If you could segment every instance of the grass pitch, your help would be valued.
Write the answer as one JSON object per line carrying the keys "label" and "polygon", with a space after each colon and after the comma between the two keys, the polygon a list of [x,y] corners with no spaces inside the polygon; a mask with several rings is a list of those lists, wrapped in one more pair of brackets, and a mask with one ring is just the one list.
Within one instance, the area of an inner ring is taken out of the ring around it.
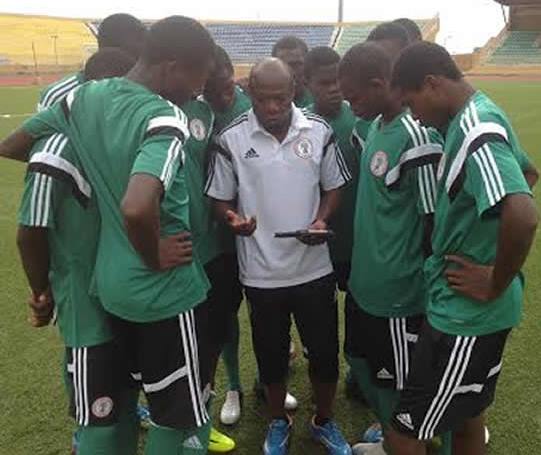
{"label": "grass pitch", "polygon": [[[2,315],[0,322],[0,455],[48,455],[68,453],[71,441],[72,423],[66,413],[66,400],[60,373],[62,348],[55,328],[36,330],[27,325],[26,301],[28,290],[19,262],[15,244],[16,217],[25,166],[0,159],[0,278],[2,285]],[[539,332],[541,289],[541,237],[538,237],[526,268],[527,286],[524,322],[512,335],[507,349],[495,405],[490,409],[488,422],[492,437],[488,453],[492,455],[533,455],[541,453],[541,339]],[[541,83],[497,82],[477,83],[508,112],[525,148],[541,168],[541,136],[539,132],[541,113]],[[246,455],[258,455],[266,431],[267,417],[264,406],[258,404],[251,390],[256,373],[246,309],[244,304],[241,311],[241,375],[245,393],[243,418],[236,427],[229,429],[218,427],[236,439],[238,447],[235,453]],[[325,452],[310,440],[307,426],[312,410],[305,360],[298,358],[292,373],[290,389],[299,399],[300,407],[295,417],[295,430],[290,451],[291,455],[319,455]],[[38,88],[0,88],[0,137],[4,137],[24,119],[19,115],[34,111],[38,94]],[[336,405],[336,418],[349,441],[354,442],[373,416],[360,405],[345,399],[341,382]],[[217,396],[213,412],[217,420],[225,389],[225,379],[220,366],[217,379]],[[346,367],[342,362],[342,377]],[[12,114],[7,119],[1,114]]]}

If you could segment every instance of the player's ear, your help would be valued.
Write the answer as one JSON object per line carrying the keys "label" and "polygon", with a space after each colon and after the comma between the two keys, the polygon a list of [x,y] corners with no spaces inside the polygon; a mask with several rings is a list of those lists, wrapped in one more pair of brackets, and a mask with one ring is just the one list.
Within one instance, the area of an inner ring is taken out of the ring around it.
{"label": "player's ear", "polygon": [[376,90],[380,90],[386,87],[388,82],[383,79],[377,78],[373,78],[369,80],[369,87]]}
{"label": "player's ear", "polygon": [[428,74],[430,75],[425,76],[423,83],[423,86],[426,87],[430,88],[432,90],[437,90],[441,85],[441,81],[440,77],[433,75]]}

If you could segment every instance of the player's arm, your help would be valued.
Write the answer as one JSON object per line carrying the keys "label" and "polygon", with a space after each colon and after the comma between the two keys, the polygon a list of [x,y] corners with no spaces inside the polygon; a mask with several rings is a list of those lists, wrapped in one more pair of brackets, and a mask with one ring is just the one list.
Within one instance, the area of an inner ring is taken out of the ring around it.
{"label": "player's arm", "polygon": [[217,138],[218,143],[213,145],[209,152],[210,159],[208,177],[205,189],[205,194],[212,199],[214,212],[217,219],[226,225],[237,235],[244,236],[248,236],[252,235],[258,225],[255,216],[244,217],[238,214],[235,202],[238,190],[233,161],[232,154],[227,148],[227,144],[223,138]]}
{"label": "player's arm", "polygon": [[37,139],[57,133],[61,133],[64,126],[63,122],[65,115],[59,102],[58,104],[35,115],[25,121],[21,127],[0,142],[0,156],[18,161],[27,162],[32,148]]}
{"label": "player's arm", "polygon": [[[465,187],[476,199],[476,206],[479,216],[499,216],[500,224],[497,245],[497,251],[494,264],[476,264],[465,258],[450,254],[446,259],[453,265],[445,272],[450,288],[468,297],[483,302],[488,302],[500,296],[507,288],[523,266],[532,245],[538,222],[537,211],[522,170],[507,144],[496,143],[479,150],[468,158]],[[484,160],[489,152],[489,161]]]}
{"label": "player's arm", "polygon": [[6,158],[19,161],[26,162],[28,161],[30,152],[36,140],[33,136],[20,127],[3,140],[0,143],[0,156]]}
{"label": "player's arm", "polygon": [[165,136],[147,141],[135,162],[125,195],[122,201],[121,210],[128,237],[133,247],[139,254],[144,262],[150,269],[158,271],[188,264],[192,262],[192,244],[190,240],[190,234],[186,232],[180,232],[174,235],[160,238],[160,204],[165,193],[169,190],[175,174],[179,171],[181,151],[181,143],[179,138],[172,139]]}
{"label": "player's arm", "polygon": [[47,325],[52,317],[54,304],[50,295],[49,274],[49,252],[48,229],[53,227],[54,202],[56,194],[53,180],[42,174],[28,173],[25,181],[25,185],[19,211],[19,224],[17,234],[17,244],[22,265],[31,290],[31,296],[29,303],[32,312],[31,319],[32,325],[39,327]]}
{"label": "player's arm", "polygon": [[[316,218],[308,228],[310,230],[327,230],[329,221],[340,205],[342,190],[345,185],[351,181],[352,177],[341,151],[336,142],[333,134],[331,134],[324,149],[321,164],[320,176],[321,198]],[[326,242],[326,238],[320,236],[307,234],[298,238],[305,244],[312,245],[322,244]]]}
{"label": "player's arm", "polygon": [[539,179],[539,172],[531,162],[529,162],[527,167],[523,170],[524,176],[527,182],[530,189],[533,189],[537,183]]}

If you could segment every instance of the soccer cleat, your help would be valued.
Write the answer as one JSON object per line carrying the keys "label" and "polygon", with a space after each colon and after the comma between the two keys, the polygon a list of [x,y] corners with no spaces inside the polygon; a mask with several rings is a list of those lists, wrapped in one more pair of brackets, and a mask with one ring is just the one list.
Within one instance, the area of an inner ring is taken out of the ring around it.
{"label": "soccer cleat", "polygon": [[291,418],[287,420],[281,419],[274,419],[269,426],[266,438],[263,447],[263,455],[287,455],[288,451],[289,440],[292,423]]}
{"label": "soccer cleat", "polygon": [[383,441],[383,428],[379,422],[373,424],[365,431],[363,435],[362,440],[367,443],[378,443]]}
{"label": "soccer cleat", "polygon": [[77,430],[73,432],[72,440],[71,455],[76,455],[78,450],[79,442],[79,430]]}
{"label": "soccer cleat", "polygon": [[295,411],[298,407],[298,402],[296,398],[291,394],[287,391],[284,403],[284,407],[286,411]]}
{"label": "soccer cleat", "polygon": [[386,453],[381,442],[379,443],[361,443],[355,444],[352,448],[352,455],[386,455]]}
{"label": "soccer cleat", "polygon": [[225,425],[232,425],[236,424],[239,420],[241,416],[241,407],[242,396],[241,392],[237,391],[228,391],[226,395],[226,399],[222,407],[220,414],[220,421]]}
{"label": "soccer cleat", "polygon": [[227,436],[221,433],[213,427],[211,429],[209,441],[208,451],[215,453],[227,453],[235,449],[236,445],[235,441]]}
{"label": "soccer cleat", "polygon": [[148,407],[138,404],[137,406],[136,413],[139,419],[141,427],[145,429],[151,428],[149,427],[153,425],[153,424],[150,413]]}
{"label": "soccer cleat", "polygon": [[[298,400],[291,394],[287,391],[284,403],[284,409],[287,411],[295,411],[298,407]],[[266,396],[263,385],[257,380],[254,383],[254,387],[253,389],[258,399],[266,402]]]}
{"label": "soccer cleat", "polygon": [[330,420],[325,423],[324,425],[320,426],[315,423],[315,415],[311,422],[311,430],[313,438],[325,446],[329,455],[351,455],[352,451],[350,446],[344,438],[334,421]]}

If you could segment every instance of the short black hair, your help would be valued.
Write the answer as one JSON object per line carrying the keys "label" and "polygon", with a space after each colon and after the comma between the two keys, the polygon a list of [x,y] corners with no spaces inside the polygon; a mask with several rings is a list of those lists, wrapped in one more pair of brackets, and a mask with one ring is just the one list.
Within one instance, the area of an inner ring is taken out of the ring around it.
{"label": "short black hair", "polygon": [[305,41],[297,37],[292,35],[288,35],[281,38],[275,43],[272,49],[272,56],[277,58],[277,53],[281,50],[287,49],[288,50],[299,49],[306,55],[309,50],[307,45]]}
{"label": "short black hair", "polygon": [[340,56],[335,50],[330,47],[326,46],[319,46],[310,50],[306,56],[305,63],[305,74],[307,78],[308,78],[321,67],[337,64],[340,62]]}
{"label": "short black hair", "polygon": [[119,48],[102,48],[90,57],[85,66],[84,71],[84,77],[86,81],[93,80],[97,80],[107,78],[124,76],[134,65],[137,60]]}
{"label": "short black hair", "polygon": [[423,39],[422,31],[416,22],[411,19],[407,18],[399,18],[392,21],[392,22],[400,25],[405,28],[409,35],[411,42],[422,41]]}
{"label": "short black hair", "polygon": [[215,44],[209,32],[202,24],[195,20],[184,16],[171,16],[157,22],[150,27],[143,48],[141,59],[148,64],[155,64],[167,61],[177,61],[189,65],[199,66],[213,59],[215,51]]}
{"label": "short black hair", "polygon": [[213,73],[216,74],[223,70],[227,70],[227,71],[232,73],[234,72],[234,68],[230,57],[223,47],[215,44],[214,63],[215,64]]}
{"label": "short black hair", "polygon": [[350,77],[361,83],[366,83],[373,79],[385,79],[389,80],[391,76],[392,63],[390,55],[378,44],[371,42],[367,42],[355,45],[346,52],[341,61],[339,67],[339,77],[347,76]]}
{"label": "short black hair", "polygon": [[395,64],[393,72],[393,86],[401,89],[410,90],[419,90],[423,84],[426,76],[431,75],[442,76],[448,79],[456,81],[463,79],[462,73],[451,56],[445,48],[437,44],[423,41],[412,44],[402,52]]}
{"label": "short black hair", "polygon": [[147,28],[140,20],[129,14],[121,13],[108,16],[101,22],[99,26],[97,39],[99,48],[112,47],[116,47],[120,48],[134,57],[138,58],[140,53],[141,47],[147,32]]}
{"label": "short black hair", "polygon": [[372,30],[367,38],[367,41],[376,41],[391,40],[400,42],[402,48],[407,47],[410,43],[410,38],[408,33],[406,29],[402,26],[396,23],[390,22],[386,22],[378,25]]}

